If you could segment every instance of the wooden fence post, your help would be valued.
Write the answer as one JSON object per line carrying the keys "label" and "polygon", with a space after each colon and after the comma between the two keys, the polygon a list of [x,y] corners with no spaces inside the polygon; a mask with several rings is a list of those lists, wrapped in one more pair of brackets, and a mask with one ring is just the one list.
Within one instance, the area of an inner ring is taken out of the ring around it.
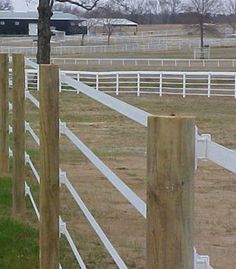
{"label": "wooden fence post", "polygon": [[148,118],[148,135],[147,158],[147,174],[148,178],[147,197],[147,269],[193,269],[193,250],[192,227],[193,193],[193,185],[195,136],[194,119],[190,117],[174,117],[176,116],[162,117],[152,116]]}
{"label": "wooden fence post", "polygon": [[53,65],[41,65],[40,68],[40,142],[40,218],[40,269],[58,269],[59,263],[59,115],[58,102],[59,80],[59,70],[57,66]]}
{"label": "wooden fence post", "polygon": [[15,216],[23,214],[25,209],[25,165],[25,62],[24,55],[20,54],[13,54],[12,58],[13,80],[13,136],[13,215]]}
{"label": "wooden fence post", "polygon": [[8,55],[6,54],[0,54],[0,176],[3,176],[8,174],[9,170],[9,153],[8,134],[8,101],[9,79],[9,62]]}

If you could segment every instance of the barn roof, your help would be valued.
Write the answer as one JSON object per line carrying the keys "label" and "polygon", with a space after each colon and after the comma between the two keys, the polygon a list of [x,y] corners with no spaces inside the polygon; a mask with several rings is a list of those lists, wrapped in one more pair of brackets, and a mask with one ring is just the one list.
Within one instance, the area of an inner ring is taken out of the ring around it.
{"label": "barn roof", "polygon": [[121,18],[90,18],[91,19],[87,19],[89,25],[90,22],[93,26],[102,26],[106,25],[121,26],[137,26],[138,24],[134,22],[127,19]]}
{"label": "barn roof", "polygon": [[[38,20],[38,12],[34,11],[23,12],[5,11],[0,11],[0,20],[12,19],[17,20]],[[85,20],[84,18],[73,15],[68,13],[58,12],[54,12],[53,17],[52,15],[52,20],[78,20],[82,21]]]}

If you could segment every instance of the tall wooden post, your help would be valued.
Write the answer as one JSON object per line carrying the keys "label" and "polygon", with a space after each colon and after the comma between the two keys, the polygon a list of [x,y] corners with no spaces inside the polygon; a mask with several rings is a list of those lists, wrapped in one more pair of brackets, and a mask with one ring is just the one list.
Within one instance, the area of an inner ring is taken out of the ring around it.
{"label": "tall wooden post", "polygon": [[58,269],[59,259],[59,115],[58,102],[59,80],[59,71],[57,66],[53,65],[41,65],[40,68],[40,142],[40,175],[41,179],[40,184],[40,269]]}
{"label": "tall wooden post", "polygon": [[9,79],[9,62],[8,55],[6,54],[0,54],[0,176],[3,176],[8,174],[9,170],[9,158],[8,131],[8,101]]}
{"label": "tall wooden post", "polygon": [[147,174],[148,178],[147,197],[147,269],[193,269],[193,241],[192,237],[193,197],[194,152],[195,136],[194,122],[193,118],[187,117],[177,117],[173,116],[165,117],[160,117],[152,116],[148,118],[148,135],[147,158]]}
{"label": "tall wooden post", "polygon": [[12,56],[13,78],[13,215],[20,215],[24,213],[25,207],[25,189],[24,185],[25,177],[25,72],[24,55],[20,54],[15,54]]}

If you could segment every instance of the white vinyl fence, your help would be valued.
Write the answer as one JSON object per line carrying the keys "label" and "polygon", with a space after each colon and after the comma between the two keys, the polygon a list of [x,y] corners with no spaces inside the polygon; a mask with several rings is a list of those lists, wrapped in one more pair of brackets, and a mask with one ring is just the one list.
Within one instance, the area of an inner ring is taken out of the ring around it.
{"label": "white vinyl fence", "polygon": [[[116,94],[116,95],[128,93],[139,96],[142,94],[156,94],[160,96],[167,95],[180,95],[184,97],[189,96],[205,96],[209,97],[213,96],[230,97],[236,98],[236,72],[179,72],[139,71],[101,72],[73,71],[61,71],[61,73],[66,75],[94,88],[99,91]],[[38,89],[38,79],[37,70],[29,69],[26,72],[26,84],[29,89]],[[67,84],[65,84],[61,79],[60,88],[62,90],[75,91],[79,94],[79,91]]]}
{"label": "white vinyl fence", "polygon": [[[152,66],[171,67],[175,67],[198,68],[202,67],[217,68],[235,68],[236,64],[236,59],[184,59],[150,58],[66,58],[60,57],[62,58],[56,58],[51,58],[51,63],[61,65],[81,65],[79,64],[88,65],[108,65],[113,66],[120,65],[124,66],[128,65],[137,66],[141,65],[144,66]],[[32,58],[31,60],[36,61]]]}
{"label": "white vinyl fence", "polygon": [[[131,204],[141,215],[142,217],[146,218],[146,203],[141,199],[104,163],[66,126],[66,123],[60,122],[60,133],[68,138],[91,162],[108,180]],[[61,73],[61,78],[63,82],[80,91],[89,97],[107,106],[130,119],[135,121],[145,127],[147,127],[147,119],[150,114],[144,111],[123,102],[110,96],[100,92]],[[90,224],[115,262],[118,268],[123,269],[128,268],[111,243],[82,200],[79,195],[70,182],[65,172],[60,172],[61,184],[64,184],[84,214]],[[61,219],[60,224],[61,233],[65,235],[81,268],[87,268],[77,249],[75,244],[68,231],[65,224]],[[204,155],[204,152],[208,152],[207,147],[204,146],[211,141],[204,137],[197,135],[196,138],[197,157],[201,158],[205,158],[209,155]],[[198,255],[194,249],[194,269],[212,269],[209,263],[209,257]],[[36,98],[31,95],[28,90],[26,93],[26,98],[39,108],[39,103]],[[37,144],[39,144],[39,140],[35,133],[28,123],[26,125],[26,130],[30,133]],[[27,161],[31,168],[34,167],[32,170],[38,182],[39,182],[39,176],[31,161]],[[39,214],[32,196],[30,194],[30,198],[37,215]],[[230,162],[236,162],[236,154],[230,156]],[[222,165],[222,158],[217,156],[217,163]],[[230,170],[236,172],[231,166],[227,165]],[[36,65],[27,61],[32,67],[36,67]],[[27,185],[26,194],[30,193]],[[221,145],[216,144],[216,148]]]}
{"label": "white vinyl fence", "polygon": [[[68,138],[99,170],[108,180],[134,207],[145,219],[146,216],[146,204],[119,178],[73,133],[66,125],[66,123],[60,123],[60,132]],[[78,91],[125,116],[132,120],[133,120],[145,127],[147,127],[147,119],[150,114],[144,111],[123,102],[99,91],[83,83],[77,81],[77,79],[70,77],[65,73],[61,73],[61,81],[66,85]],[[234,173],[236,173],[236,169],[235,165],[236,161],[236,153],[212,141],[209,135],[199,135],[196,127],[196,167],[197,165],[197,159],[202,159],[209,160],[225,168]],[[114,260],[118,268],[128,268],[105,236],[100,227],[91,214],[68,179],[65,173],[61,173],[61,177],[62,183],[66,186],[85,215],[91,225],[94,229],[108,251]],[[199,255],[194,251],[195,269],[212,269],[209,263],[209,257]],[[39,108],[39,102],[27,90],[26,97]],[[32,128],[27,127],[27,130],[30,132],[37,143],[38,139],[33,134]],[[36,64],[29,61],[26,62],[34,68],[38,68]],[[75,255],[79,253],[76,248],[71,247]],[[61,227],[66,227],[65,223],[62,223]],[[79,262],[82,258],[79,256]],[[70,243],[74,247],[75,244]],[[85,267],[84,263],[81,264]]]}
{"label": "white vinyl fence", "polygon": [[[109,45],[87,46],[51,46],[51,55],[64,55],[90,53],[110,53],[117,52],[148,51],[152,51],[173,50],[187,48],[194,48],[199,47],[199,40],[197,39],[170,40],[166,39],[161,42],[154,40],[151,42],[142,43],[144,42],[136,43],[126,43],[114,45]],[[14,53],[22,53],[28,56],[36,56],[37,47],[20,47],[4,46],[0,46],[0,52],[9,54]],[[205,43],[210,46],[234,46],[236,43],[236,39],[230,38],[225,39],[205,39]]]}

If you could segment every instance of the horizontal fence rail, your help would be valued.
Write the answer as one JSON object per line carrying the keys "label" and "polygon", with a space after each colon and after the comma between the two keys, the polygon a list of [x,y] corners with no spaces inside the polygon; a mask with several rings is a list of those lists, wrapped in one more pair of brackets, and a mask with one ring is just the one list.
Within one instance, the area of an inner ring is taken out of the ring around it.
{"label": "horizontal fence rail", "polygon": [[[81,209],[89,222],[93,228],[116,263],[118,267],[123,269],[128,268],[122,260],[96,221],[70,182],[65,172],[60,171],[60,182],[65,185],[78,205]],[[90,161],[103,173],[103,168],[108,169],[109,174],[109,168],[106,168],[90,150],[80,141],[78,137],[73,134],[68,127],[66,127],[65,123],[60,122],[60,133],[64,135],[81,150]],[[128,191],[127,194],[123,194],[134,206],[145,218],[146,216],[146,204],[135,195],[137,194],[132,194],[132,191],[128,190],[127,187],[122,181],[118,179],[120,187],[118,185],[117,189],[122,193],[127,189]],[[201,269],[201,266],[204,265],[206,269],[212,269],[209,264],[209,256],[203,256],[195,254],[195,259],[196,269]],[[74,243],[71,237],[66,235],[69,232],[64,230],[66,226],[65,222],[60,225],[61,229],[61,233],[65,235],[71,247],[74,253],[75,257],[79,255]],[[26,96],[32,103],[38,107],[38,103],[35,102],[35,98],[29,92]],[[35,133],[31,127],[27,129],[37,144],[38,138],[35,139]],[[110,177],[105,171],[104,175],[109,178]],[[31,170],[35,174],[35,168]],[[134,202],[129,199],[133,199],[134,196]],[[137,207],[135,200],[138,202]],[[149,116],[146,114],[146,118]],[[35,176],[38,182],[37,176]],[[85,268],[82,265],[81,268]],[[113,184],[116,186],[116,183]]]}
{"label": "horizontal fence rail", "polygon": [[[81,64],[88,65],[96,65],[107,66],[120,65],[125,66],[129,65],[136,66],[142,65],[149,66],[174,67],[198,68],[201,67],[208,68],[206,67],[213,68],[234,68],[236,65],[236,59],[179,59],[155,58],[157,59],[149,58],[66,58],[60,57],[62,58],[51,58],[51,63],[61,65],[77,65]],[[32,60],[36,60],[32,58]]]}
{"label": "horizontal fence rail", "polygon": [[[118,52],[141,51],[158,51],[169,50],[198,48],[200,44],[198,39],[186,39],[178,40],[166,39],[159,43],[157,40],[154,39],[148,42],[125,43],[121,44],[109,45],[81,46],[63,46],[65,45],[57,46],[52,45],[51,50],[51,55],[61,55],[91,53],[101,53]],[[9,54],[16,53],[22,53],[28,56],[36,55],[37,51],[37,47],[28,47],[0,46],[0,52]],[[236,44],[236,40],[233,38],[229,38],[221,39],[223,38],[216,39],[211,38],[205,39],[205,43],[209,46],[215,46],[219,47],[224,46],[233,46]]]}
{"label": "horizontal fence rail", "polygon": [[[60,133],[63,134],[83,152],[87,158],[91,160],[94,164],[108,179],[111,178],[110,181],[134,206],[145,218],[146,214],[146,206],[144,202],[126,185],[107,167],[73,134],[65,124],[60,122]],[[103,243],[105,247],[117,265],[121,269],[126,269],[128,268],[123,261],[107,237],[86,206],[68,179],[65,172],[60,171],[60,182],[65,185],[91,225]],[[65,230],[66,225],[63,221],[62,229],[61,233],[65,235],[79,264],[82,260],[76,247],[71,236],[68,234],[68,230]],[[30,133],[35,142],[39,145],[39,139],[34,131],[28,122],[24,123],[27,127],[26,130]],[[37,171],[30,160],[29,163],[33,173],[38,182],[40,181]],[[39,108],[39,103],[35,103],[35,98],[29,93],[25,96],[35,105]],[[36,206],[34,200],[31,200],[32,204],[38,217],[38,211]],[[80,268],[86,268],[84,264]],[[26,157],[28,161],[29,160],[29,157]]]}
{"label": "horizontal fence rail", "polygon": [[[147,119],[150,114],[144,111],[138,109],[104,93],[80,81],[80,75],[74,78],[72,73],[61,72],[60,78],[61,82],[77,92],[81,92],[93,99],[116,111],[132,120],[133,120],[139,123],[143,126],[147,126]],[[123,183],[113,175],[109,168],[104,165],[82,142],[73,132],[69,130],[65,123],[60,122],[60,132],[64,135],[87,157],[128,200],[145,218],[146,204],[133,194],[133,192],[124,192]],[[201,159],[208,159],[235,173],[235,169],[236,153],[222,146],[211,141],[208,135],[196,135],[196,158]],[[208,256],[201,256],[195,253],[195,263],[196,269],[201,269],[203,265],[207,269],[211,269],[208,258],[204,258]],[[68,183],[66,175],[62,171],[61,176],[61,183],[65,184],[72,195],[82,210],[82,205],[80,202],[78,194],[75,194],[73,186]],[[115,259],[113,255],[114,251],[109,247],[107,249],[119,268],[127,268],[125,264]],[[31,93],[27,92],[26,97],[39,108],[39,104]],[[31,134],[36,142],[35,133],[27,126],[27,131]],[[214,156],[216,154],[224,154],[224,158],[228,160],[226,163],[222,158]],[[105,246],[106,246],[102,238],[98,235]],[[37,78],[37,70],[34,70],[36,76]],[[93,227],[90,216],[90,221],[88,220]],[[35,63],[31,65],[35,68]],[[176,78],[177,74],[172,74]],[[207,80],[209,83],[209,74]],[[97,83],[97,76],[96,78],[96,85]]]}
{"label": "horizontal fence rail", "polygon": [[[184,97],[189,96],[205,96],[209,97],[213,96],[226,97],[231,97],[236,98],[236,72],[196,72],[160,71],[139,71],[99,72],[75,71],[61,71],[60,90],[80,92],[81,82],[85,85],[81,88],[88,87],[93,88],[100,92],[111,93],[118,95],[127,93],[139,96],[142,94],[156,94],[160,96],[167,95],[180,95]],[[26,71],[26,82],[28,90],[33,90],[38,89],[38,70],[31,69]],[[87,88],[88,92],[92,91]]]}
{"label": "horizontal fence rail", "polygon": [[[145,219],[146,217],[146,203],[139,198],[134,192],[103,163],[65,124],[59,120],[59,128],[60,134],[66,136],[108,180]],[[144,111],[117,99],[79,81],[69,76],[61,71],[60,76],[61,82],[72,88],[77,92],[81,92],[93,99],[112,109],[147,128],[147,119],[151,114]],[[106,235],[85,204],[69,180],[65,172],[60,170],[59,176],[60,178],[60,183],[64,185],[68,190],[92,227],[108,252],[113,259],[117,267],[121,269],[127,269],[127,266],[109,240]],[[234,166],[236,159],[236,153],[233,152],[211,141],[209,136],[202,136],[198,135],[196,140],[197,158],[205,159],[209,159],[231,171],[236,172]],[[66,224],[60,216],[59,218],[59,229],[60,235],[64,235],[80,267],[84,269],[87,268],[67,228]],[[208,256],[201,256],[194,252],[195,269],[201,269],[203,265],[207,269],[211,269]],[[42,146],[36,131],[32,128],[31,124],[22,117],[24,128],[23,133],[28,132],[38,146]],[[37,182],[40,183],[40,176],[30,156],[27,152],[23,151],[25,165],[29,165]],[[27,182],[23,182],[25,195],[29,197],[38,219],[40,219],[40,213],[29,186]],[[42,108],[44,104],[39,102],[29,91],[28,74],[26,75],[26,90],[25,95],[26,99],[30,101],[38,108]],[[215,157],[214,153],[223,155],[225,158],[229,158],[227,163],[221,158]],[[36,82],[38,86],[38,70],[31,71],[36,78]],[[27,60],[27,64],[34,68],[39,68],[34,64]],[[9,132],[16,131],[10,125]],[[8,155],[13,156],[11,148]],[[9,109],[12,109],[12,104],[9,104]],[[42,79],[39,84],[42,86]],[[13,113],[15,117],[15,107]],[[60,264],[58,268],[62,268]],[[41,215],[43,216],[42,210]]]}

